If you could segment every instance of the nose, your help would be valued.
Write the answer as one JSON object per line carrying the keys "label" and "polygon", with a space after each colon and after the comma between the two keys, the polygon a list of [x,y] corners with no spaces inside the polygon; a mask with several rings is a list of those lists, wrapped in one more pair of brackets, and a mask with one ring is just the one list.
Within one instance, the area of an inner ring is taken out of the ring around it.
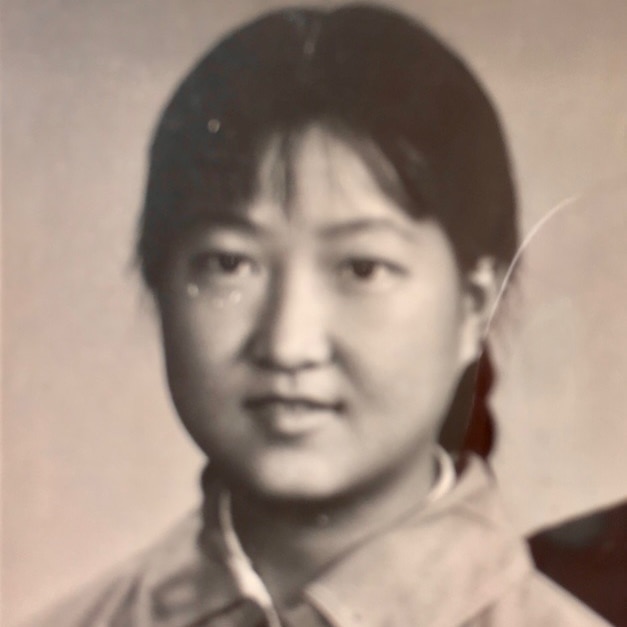
{"label": "nose", "polygon": [[330,361],[332,357],[332,349],[328,327],[328,301],[322,288],[310,273],[291,268],[277,275],[270,283],[264,306],[251,339],[250,349],[253,360],[259,367],[292,372],[297,370],[317,367]]}

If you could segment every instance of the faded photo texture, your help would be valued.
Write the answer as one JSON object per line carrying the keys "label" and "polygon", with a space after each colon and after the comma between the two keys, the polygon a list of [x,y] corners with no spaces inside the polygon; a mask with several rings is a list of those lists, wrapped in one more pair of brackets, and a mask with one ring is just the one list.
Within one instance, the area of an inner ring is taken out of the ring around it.
{"label": "faded photo texture", "polygon": [[[2,166],[3,244],[3,521],[2,624],[15,624],[148,544],[199,501],[198,475],[203,459],[177,422],[164,382],[156,316],[132,260],[136,221],[144,189],[148,140],[162,105],[181,76],[218,36],[261,11],[286,4],[268,0],[64,0],[4,0],[2,14],[3,111]],[[419,18],[459,51],[486,85],[501,114],[510,144],[521,207],[521,231],[530,235],[491,333],[498,379],[492,400],[500,436],[493,460],[508,506],[525,534],[624,499],[627,384],[627,4],[622,0],[449,0],[399,0],[391,4]]]}

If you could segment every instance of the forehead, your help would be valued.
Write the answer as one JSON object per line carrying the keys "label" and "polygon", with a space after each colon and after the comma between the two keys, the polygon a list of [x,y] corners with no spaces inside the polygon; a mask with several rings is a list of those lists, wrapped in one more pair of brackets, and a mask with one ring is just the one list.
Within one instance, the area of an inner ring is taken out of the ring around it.
{"label": "forehead", "polygon": [[348,139],[320,126],[311,126],[295,136],[274,136],[267,143],[260,156],[254,195],[250,201],[235,209],[236,213],[243,214],[252,219],[266,220],[273,213],[279,213],[291,223],[306,221],[315,223],[338,222],[349,220],[378,220],[385,219],[403,222],[415,222],[389,190],[400,185],[395,170],[374,145],[359,137]]}

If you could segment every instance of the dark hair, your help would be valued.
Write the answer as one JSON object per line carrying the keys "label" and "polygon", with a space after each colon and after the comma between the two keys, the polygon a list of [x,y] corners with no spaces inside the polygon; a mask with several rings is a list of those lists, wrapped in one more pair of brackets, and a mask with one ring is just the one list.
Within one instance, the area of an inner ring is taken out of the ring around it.
{"label": "dark hair", "polygon": [[271,137],[294,138],[313,124],[321,124],[350,142],[360,141],[376,149],[389,169],[391,164],[396,180],[385,181],[374,160],[368,166],[412,216],[435,218],[449,236],[461,268],[469,269],[480,256],[489,255],[505,265],[514,255],[517,239],[515,195],[505,143],[496,112],[480,85],[462,61],[446,46],[421,25],[389,9],[367,5],[352,5],[329,11],[297,8],[272,12],[240,28],[221,41],[187,75],[164,110],[153,139],[145,203],[140,226],[137,252],[145,283],[153,290],[158,289],[172,246],[182,234],[216,210],[226,211],[253,197],[262,150]]}
{"label": "dark hair", "polygon": [[[480,256],[489,256],[504,267],[513,259],[517,244],[516,201],[508,154],[496,111],[475,77],[455,53],[420,24],[390,9],[359,4],[328,11],[316,9],[286,9],[272,12],[233,32],[212,49],[187,75],[164,110],[153,139],[145,203],[140,226],[137,253],[146,285],[158,292],[171,253],[178,239],[196,224],[210,220],[213,213],[227,211],[244,204],[255,195],[259,164],[270,139],[279,138],[287,187],[290,183],[293,142],[310,126],[319,125],[352,145],[366,162],[381,187],[412,216],[434,218],[447,233],[462,271],[472,268]],[[439,439],[445,447],[454,450],[474,450],[487,457],[495,435],[487,405],[487,395],[493,378],[488,353],[478,363],[471,365],[461,379]]]}

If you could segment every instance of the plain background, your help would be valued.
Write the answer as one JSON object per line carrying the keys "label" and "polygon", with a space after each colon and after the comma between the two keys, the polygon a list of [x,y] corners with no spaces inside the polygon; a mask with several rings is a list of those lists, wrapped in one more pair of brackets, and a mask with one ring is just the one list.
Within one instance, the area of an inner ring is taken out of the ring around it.
{"label": "plain background", "polygon": [[[5,0],[3,12],[3,315],[4,319],[3,444],[3,598],[6,624],[27,615],[147,544],[198,500],[197,471],[202,460],[176,422],[164,386],[154,313],[132,264],[135,221],[141,203],[148,136],[162,104],[181,75],[217,35],[256,12],[283,3],[258,0]],[[560,201],[627,172],[627,4],[622,0],[408,0],[396,3],[420,17],[460,50],[486,83],[501,110],[511,142],[518,177],[524,231]],[[549,406],[564,395],[563,378],[549,381],[535,374],[539,363],[552,373],[574,355],[554,351],[544,360],[542,340],[535,338],[536,356],[523,355],[509,370],[517,375],[501,386],[498,409],[527,423],[519,414],[540,408],[518,403],[524,394],[510,381],[533,381],[551,396]],[[539,502],[522,524],[539,526],[548,508],[556,519],[576,509],[555,483],[543,506],[538,495],[548,475],[539,473],[537,460],[519,452],[509,479],[518,486],[517,503]],[[580,484],[579,495],[595,503],[612,498],[601,480]],[[607,454],[604,441],[591,442],[583,467],[591,467]],[[590,268],[590,258],[573,251],[568,268]],[[590,416],[570,419],[565,428],[584,435],[596,431],[576,422]],[[623,247],[625,220],[619,220],[612,250]],[[563,311],[552,309],[551,324],[540,330],[560,328]],[[607,398],[602,375],[596,383],[600,397]],[[548,455],[559,455],[560,437]],[[540,257],[550,261],[551,242]],[[614,457],[613,473],[624,467]],[[576,236],[585,241],[586,230],[579,228]],[[569,379],[568,394],[578,386]],[[508,352],[500,362],[512,363]]]}

